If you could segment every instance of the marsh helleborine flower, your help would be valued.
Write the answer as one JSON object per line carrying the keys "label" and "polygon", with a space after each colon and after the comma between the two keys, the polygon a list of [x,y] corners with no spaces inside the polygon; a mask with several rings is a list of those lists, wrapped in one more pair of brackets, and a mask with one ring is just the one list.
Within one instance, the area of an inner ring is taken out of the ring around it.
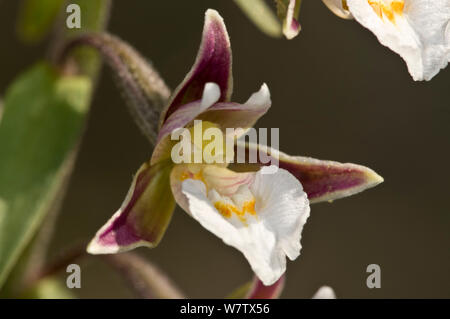
{"label": "marsh helleborine flower", "polygon": [[381,43],[400,55],[405,61],[409,71],[414,80],[431,80],[441,69],[445,68],[450,60],[450,0],[323,0],[326,5],[337,15],[344,18],[354,17],[359,23],[373,32]]}
{"label": "marsh helleborine flower", "polygon": [[[263,174],[263,169],[238,173],[222,165],[202,163],[198,164],[175,164],[170,156],[174,144],[169,135],[177,128],[193,128],[194,120],[201,120],[208,125],[222,129],[229,128],[251,128],[255,123],[271,106],[269,89],[265,84],[243,104],[230,103],[232,88],[232,59],[229,39],[223,20],[216,11],[207,10],[201,46],[194,66],[175,91],[160,118],[160,128],[157,142],[150,161],[143,164],[135,175],[127,196],[121,207],[98,232],[88,247],[88,252],[95,254],[116,253],[142,246],[155,247],[161,239],[170,221],[176,202],[205,228],[244,254],[256,274],[265,285],[275,284],[286,269],[286,256],[292,260],[299,256],[301,231],[310,213],[309,203],[332,200],[351,195],[380,183],[383,179],[368,168],[352,164],[345,164],[302,157],[292,157],[269,148],[260,148],[267,151],[267,155],[279,159],[279,168],[274,174]],[[248,151],[258,149],[260,145],[249,145],[238,143],[236,147]]]}

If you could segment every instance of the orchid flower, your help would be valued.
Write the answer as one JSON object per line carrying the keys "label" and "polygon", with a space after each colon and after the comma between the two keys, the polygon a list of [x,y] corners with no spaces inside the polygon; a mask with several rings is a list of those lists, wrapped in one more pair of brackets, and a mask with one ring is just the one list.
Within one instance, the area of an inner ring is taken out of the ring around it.
{"label": "orchid flower", "polygon": [[339,16],[345,18],[353,17],[361,24],[374,33],[380,42],[401,56],[406,62],[409,72],[414,80],[430,80],[442,69],[446,67],[450,59],[450,0],[322,0],[330,9]]}
{"label": "orchid flower", "polygon": [[[176,202],[193,218],[205,228],[244,254],[253,270],[264,285],[274,284],[286,270],[286,257],[293,260],[299,256],[301,247],[300,242],[301,233],[310,212],[310,202],[329,201],[356,193],[382,182],[382,178],[368,168],[352,164],[345,164],[302,157],[292,157],[265,146],[250,144],[236,143],[234,148],[249,151],[258,149],[266,155],[279,161],[279,168],[273,174],[265,174],[265,167],[246,171],[247,165],[242,163],[244,171],[236,172],[228,168],[227,162],[223,164],[211,163],[205,160],[199,163],[175,163],[171,157],[175,144],[171,139],[171,134],[182,127],[195,132],[199,128],[196,123],[201,120],[204,126],[221,130],[228,128],[243,128],[242,133],[253,125],[271,106],[270,92],[265,84],[243,104],[230,102],[232,91],[232,59],[229,39],[223,20],[215,10],[207,10],[201,45],[194,65],[181,84],[177,87],[160,117],[160,129],[151,159],[142,165],[135,175],[128,193],[121,207],[97,233],[88,247],[88,252],[95,254],[116,253],[126,251],[140,246],[155,247],[161,239],[170,221]],[[202,148],[204,144],[193,141],[194,147]],[[268,165],[260,161],[259,166]]]}

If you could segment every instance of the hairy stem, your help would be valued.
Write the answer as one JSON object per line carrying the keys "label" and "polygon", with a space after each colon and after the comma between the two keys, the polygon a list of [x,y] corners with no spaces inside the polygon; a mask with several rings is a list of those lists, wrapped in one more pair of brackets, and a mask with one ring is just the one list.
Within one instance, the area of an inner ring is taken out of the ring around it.
{"label": "hairy stem", "polygon": [[152,144],[156,143],[158,127],[158,122],[161,111],[167,102],[170,96],[170,90],[154,68],[134,49],[126,43],[114,36],[104,33],[93,33],[79,36],[71,40],[65,44],[58,57],[57,64],[64,65],[69,52],[78,47],[83,46],[88,46],[94,48],[100,53],[104,60],[112,69],[116,78],[117,82],[128,105],[130,112],[139,128]]}

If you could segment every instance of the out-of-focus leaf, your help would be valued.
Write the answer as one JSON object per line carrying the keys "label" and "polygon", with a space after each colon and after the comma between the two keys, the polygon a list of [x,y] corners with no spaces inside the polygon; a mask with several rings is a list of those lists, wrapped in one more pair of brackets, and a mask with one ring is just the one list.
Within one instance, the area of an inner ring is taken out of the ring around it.
{"label": "out-of-focus leaf", "polygon": [[41,280],[33,287],[20,296],[20,298],[33,299],[74,299],[75,297],[69,289],[64,285],[65,281],[59,278],[49,277],[51,278],[46,278]]}
{"label": "out-of-focus leaf", "polygon": [[282,33],[282,27],[280,22],[275,14],[272,9],[268,6],[264,0],[234,0],[235,2],[254,24],[262,31],[268,35],[274,37],[281,37]]}
{"label": "out-of-focus leaf", "polygon": [[2,117],[3,111],[3,102],[0,96],[0,122]]}
{"label": "out-of-focus leaf", "polygon": [[33,43],[38,42],[44,38],[48,33],[50,31],[55,19],[60,11],[62,4],[66,1],[62,0],[23,0],[21,8],[19,12],[18,23],[17,28],[18,34],[21,40],[27,43]]}
{"label": "out-of-focus leaf", "polygon": [[[0,295],[7,296],[17,295],[24,287],[27,280],[42,272],[46,250],[46,243],[51,235],[51,225],[46,224],[46,230],[39,226],[44,216],[49,214],[49,212],[58,210],[58,205],[65,191],[64,183],[68,178],[72,169],[77,150],[72,139],[66,139],[66,144],[57,146],[61,149],[65,146],[71,150],[69,156],[65,158],[63,163],[57,172],[58,176],[56,186],[47,181],[49,186],[48,199],[37,202],[35,206],[40,210],[38,216],[34,221],[30,235],[17,244],[30,246],[30,237],[36,237],[31,247],[27,251],[21,246],[10,257],[11,251],[7,252],[1,251],[5,249],[0,244]],[[59,46],[69,38],[83,32],[92,32],[104,30],[109,16],[110,0],[71,0],[70,3],[78,4],[82,11],[81,29],[71,29],[65,28],[65,19],[58,19],[61,23],[56,30],[54,38],[50,45],[54,56]],[[71,54],[70,75],[76,69],[80,74],[87,76],[90,80],[84,79],[89,92],[90,88],[97,78],[100,62],[98,54],[92,50],[84,49]],[[4,223],[1,219],[6,215],[8,203],[0,198],[0,240],[2,239],[2,228]],[[61,84],[55,85],[64,93],[64,85],[69,86],[73,78],[67,78],[67,81],[61,80]],[[87,106],[83,99],[87,101],[90,97],[90,93],[83,96],[79,103]],[[30,124],[26,118],[21,121],[15,120],[23,125],[35,125],[34,121]],[[80,129],[86,110],[82,109],[80,113]],[[42,229],[38,236],[32,236],[35,229]],[[54,145],[54,141],[50,140],[49,145],[44,145],[45,149]],[[79,128],[75,134],[77,139],[82,134]],[[46,1],[36,1],[35,3],[40,5]],[[35,96],[45,100],[39,93]],[[13,267],[14,276],[9,272]],[[52,122],[44,121],[45,126]],[[48,222],[54,219],[55,212]],[[5,286],[6,275],[9,280]],[[23,111],[25,117],[30,115]],[[54,94],[53,90],[49,90],[50,94]],[[19,260],[17,255],[21,255]],[[0,152],[1,159],[2,151]]]}
{"label": "out-of-focus leaf", "polygon": [[81,29],[68,29],[65,31],[69,34],[78,35],[87,31],[100,31],[105,29],[109,16],[109,9],[111,5],[111,0],[72,0],[68,3],[80,5],[81,17]]}
{"label": "out-of-focus leaf", "polygon": [[13,265],[33,236],[45,214],[50,209],[65,176],[70,153],[77,141],[83,126],[83,120],[87,110],[91,92],[91,81],[84,77],[61,77],[49,66],[43,63],[37,65],[17,79],[8,90],[5,99],[4,111],[0,126],[0,287],[4,282]]}

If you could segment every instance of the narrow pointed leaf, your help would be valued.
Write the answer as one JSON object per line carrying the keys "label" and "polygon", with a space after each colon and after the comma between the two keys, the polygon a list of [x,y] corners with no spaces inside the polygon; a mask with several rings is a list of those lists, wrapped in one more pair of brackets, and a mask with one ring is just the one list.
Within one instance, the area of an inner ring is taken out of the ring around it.
{"label": "narrow pointed leaf", "polygon": [[1,151],[0,162],[0,287],[3,283],[15,262],[37,229],[41,221],[52,204],[66,174],[68,155],[75,145],[87,110],[91,89],[90,81],[83,77],[59,77],[54,70],[44,64],[39,64],[18,78],[8,90],[5,99],[4,113],[0,125],[0,147]]}
{"label": "narrow pointed leaf", "polygon": [[[279,167],[285,169],[295,176],[301,183],[311,203],[315,203],[325,201],[330,201],[355,194],[377,185],[383,181],[383,178],[369,168],[359,165],[348,163],[344,164],[332,161],[319,160],[307,157],[291,156],[270,148],[262,147],[258,145],[239,142],[236,147],[235,156],[245,156],[245,160],[251,158],[248,153],[253,152],[257,155],[257,161],[256,166],[263,165],[269,165],[275,162],[279,162]],[[249,167],[244,164],[238,164],[234,166],[238,170],[244,170]]]}

